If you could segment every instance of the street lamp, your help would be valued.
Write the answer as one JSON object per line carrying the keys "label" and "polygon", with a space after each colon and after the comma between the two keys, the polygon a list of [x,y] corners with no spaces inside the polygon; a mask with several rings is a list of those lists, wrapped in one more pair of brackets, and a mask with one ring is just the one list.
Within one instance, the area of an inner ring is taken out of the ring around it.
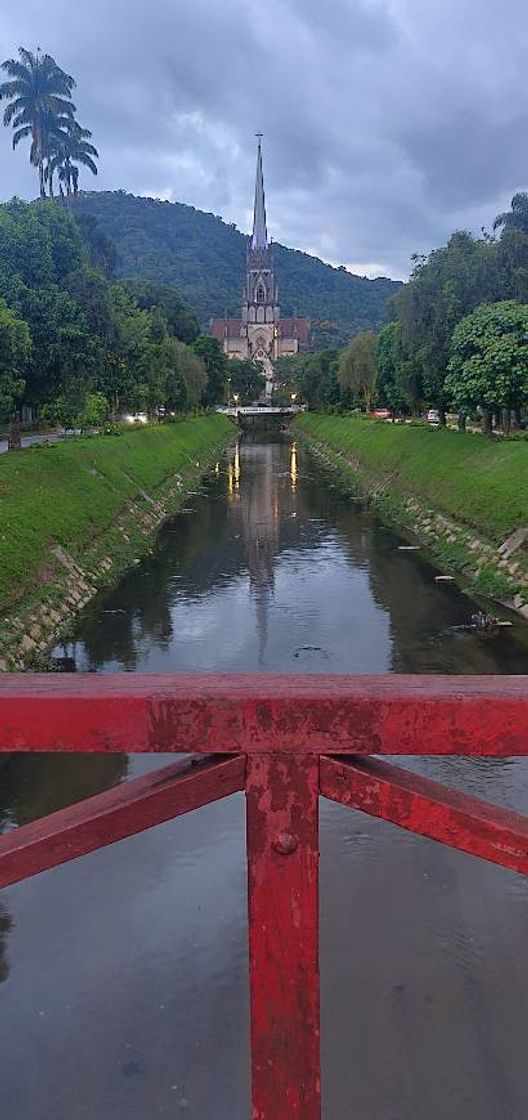
{"label": "street lamp", "polygon": [[235,393],[233,396],[233,399],[236,407],[239,399],[239,394]]}
{"label": "street lamp", "polygon": [[227,392],[228,398],[227,403],[228,407],[230,407],[231,401],[231,377],[227,377]]}
{"label": "street lamp", "polygon": [[294,405],[297,397],[297,393],[292,393],[291,396],[292,405]]}

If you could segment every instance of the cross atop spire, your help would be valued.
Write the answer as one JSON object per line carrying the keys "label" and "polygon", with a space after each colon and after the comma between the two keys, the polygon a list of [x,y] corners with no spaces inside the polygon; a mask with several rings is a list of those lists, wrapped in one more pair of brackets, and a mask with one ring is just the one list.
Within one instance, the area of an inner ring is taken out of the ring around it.
{"label": "cross atop spire", "polygon": [[258,143],[255,193],[253,230],[251,244],[252,250],[266,250],[268,247],[268,242],[263,175],[261,142],[263,134],[259,132],[257,134]]}

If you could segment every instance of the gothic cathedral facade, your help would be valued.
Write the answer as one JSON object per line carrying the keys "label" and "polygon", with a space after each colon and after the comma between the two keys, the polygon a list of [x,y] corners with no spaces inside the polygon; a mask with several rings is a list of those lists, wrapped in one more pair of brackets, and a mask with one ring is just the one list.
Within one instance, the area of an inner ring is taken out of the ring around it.
{"label": "gothic cathedral facade", "polygon": [[275,276],[273,244],[268,240],[263,173],[261,138],[259,134],[258,141],[253,230],[248,242],[246,256],[246,276],[243,288],[241,318],[218,318],[211,320],[210,331],[223,345],[225,354],[231,359],[254,359],[260,363],[266,384],[266,393],[270,396],[273,384],[275,360],[282,356],[295,354],[300,350],[309,349],[311,344],[309,319],[295,316],[287,318],[281,317],[278,289]]}

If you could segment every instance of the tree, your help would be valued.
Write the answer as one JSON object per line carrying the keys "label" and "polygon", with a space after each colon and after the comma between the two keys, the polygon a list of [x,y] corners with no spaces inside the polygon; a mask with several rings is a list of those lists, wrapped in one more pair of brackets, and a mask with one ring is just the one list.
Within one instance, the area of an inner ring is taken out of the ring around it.
{"label": "tree", "polygon": [[27,363],[31,352],[31,340],[28,324],[13,313],[4,302],[0,299],[0,416],[5,419],[11,415],[21,398],[25,387],[25,375]]}
{"label": "tree", "polygon": [[260,366],[257,362],[250,360],[233,360],[229,366],[231,396],[236,393],[239,397],[241,404],[249,404],[258,399],[264,389],[265,383]]}
{"label": "tree", "polygon": [[479,240],[464,232],[456,232],[449,240],[447,245],[434,251],[426,258],[416,258],[410,281],[394,296],[393,304],[401,325],[402,361],[408,382],[410,394],[417,406],[422,399],[438,408],[444,421],[447,401],[444,385],[453,330],[460,320],[482,302],[496,298],[496,284],[495,257],[486,238]]}
{"label": "tree", "polygon": [[65,194],[69,202],[78,194],[79,174],[79,165],[88,167],[95,176],[99,172],[95,160],[99,158],[97,148],[89,141],[93,133],[88,129],[82,128],[75,119],[69,118],[60,132],[56,133],[50,146],[50,152],[46,177],[49,181],[50,187],[50,194],[53,194],[53,177],[56,172],[60,183],[61,194]]}
{"label": "tree", "polygon": [[83,404],[82,410],[79,419],[79,425],[82,429],[89,428],[96,428],[101,427],[109,415],[110,407],[107,398],[100,392],[88,393]]}
{"label": "tree", "polygon": [[193,345],[194,352],[203,360],[207,374],[207,382],[203,396],[203,402],[206,407],[224,403],[228,370],[228,360],[218,340],[212,336],[200,335]]}
{"label": "tree", "polygon": [[[199,407],[203,399],[208,381],[208,376],[204,362],[195,352],[193,348],[174,338],[171,343],[174,360],[167,384],[167,397],[169,405],[176,410],[194,409]],[[184,388],[183,408],[178,409],[176,391],[178,383]]]}
{"label": "tree", "polygon": [[493,229],[495,230],[502,227],[503,231],[510,232],[520,231],[524,233],[528,233],[528,193],[522,192],[518,192],[512,198],[510,211],[504,212],[498,215],[493,224]]}
{"label": "tree", "polygon": [[105,357],[104,369],[98,387],[110,399],[114,414],[124,408],[136,409],[144,406],[144,399],[149,380],[150,364],[152,356],[151,324],[147,312],[140,310],[121,285],[113,285],[112,290],[112,302],[114,322],[114,340]]}
{"label": "tree", "polygon": [[31,137],[30,162],[38,168],[40,193],[41,198],[45,198],[45,163],[50,157],[53,145],[63,133],[64,128],[73,118],[75,107],[71,100],[71,94],[75,84],[74,79],[63,71],[52,57],[37,50],[36,54],[19,47],[19,59],[7,59],[1,66],[9,78],[0,85],[0,100],[10,101],[4,112],[4,124],[14,128],[13,149],[23,139]]}
{"label": "tree", "polygon": [[402,362],[401,325],[398,321],[393,321],[381,330],[376,339],[375,352],[374,356],[376,368],[376,400],[378,405],[391,408],[394,412],[405,411],[411,407],[411,401],[405,385],[405,366]]}
{"label": "tree", "polygon": [[335,349],[324,349],[313,354],[297,355],[286,363],[286,358],[281,366],[282,377],[287,368],[290,372],[291,377],[296,369],[296,382],[301,399],[312,408],[330,408],[338,406],[341,402],[341,392],[337,374],[339,358],[339,351]]}
{"label": "tree", "polygon": [[459,323],[453,334],[451,353],[445,387],[448,397],[457,408],[470,410],[481,409],[483,418],[483,432],[491,435],[492,413],[505,408],[508,414],[528,401],[528,306],[511,301],[502,301],[494,304],[483,304]]}
{"label": "tree", "polygon": [[25,401],[34,408],[65,393],[78,403],[92,384],[99,367],[99,345],[75,300],[67,293],[54,286],[49,287],[25,289],[20,293],[20,304],[23,315],[30,327],[33,344],[30,358],[27,363]]}
{"label": "tree", "polygon": [[376,343],[375,335],[371,332],[362,332],[354,337],[346,348],[342,352],[339,360],[338,377],[342,392],[347,391],[351,394],[352,399],[361,399],[366,411],[370,411],[376,383],[375,349]]}

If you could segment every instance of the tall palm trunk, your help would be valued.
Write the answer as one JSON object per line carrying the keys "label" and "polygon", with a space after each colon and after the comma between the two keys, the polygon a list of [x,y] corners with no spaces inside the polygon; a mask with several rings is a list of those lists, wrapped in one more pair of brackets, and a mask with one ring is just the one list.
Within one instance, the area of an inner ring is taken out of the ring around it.
{"label": "tall palm trunk", "polygon": [[40,194],[41,199],[45,199],[46,195],[45,185],[44,168],[44,163],[41,155],[39,152],[38,163]]}
{"label": "tall palm trunk", "polygon": [[42,200],[46,197],[43,150],[42,136],[42,132],[39,126],[34,124],[34,141],[35,145],[39,177],[40,197]]}

